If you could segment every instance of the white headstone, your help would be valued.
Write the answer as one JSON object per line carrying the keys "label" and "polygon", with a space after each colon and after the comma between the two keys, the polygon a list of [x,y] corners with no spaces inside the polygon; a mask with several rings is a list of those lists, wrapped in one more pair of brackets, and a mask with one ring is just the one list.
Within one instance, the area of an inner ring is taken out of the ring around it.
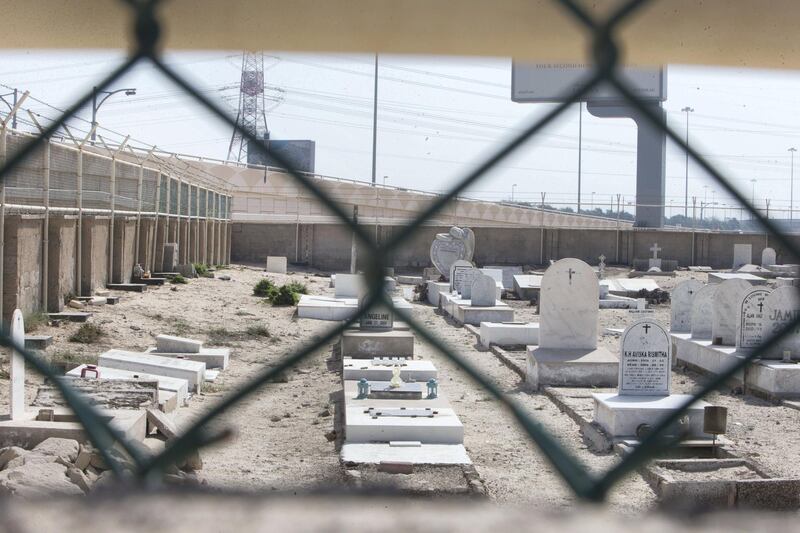
{"label": "white headstone", "polygon": [[[23,357],[18,351],[11,349],[10,378],[10,411],[11,420],[16,420],[20,419],[24,416],[25,408],[25,362]],[[24,347],[25,340],[24,325],[24,321],[22,313],[19,309],[15,309],[12,315],[10,330],[10,338],[16,345]]]}
{"label": "white headstone", "polygon": [[765,311],[765,301],[771,290],[764,288],[752,288],[743,298],[740,307],[740,317],[737,324],[736,347],[741,350],[748,350],[760,346],[763,340],[763,333],[766,314]]}
{"label": "white headstone", "polygon": [[691,312],[692,304],[695,294],[703,287],[703,283],[698,280],[692,279],[679,282],[671,292],[671,314],[670,331],[677,333],[687,333],[691,332]]}
{"label": "white headstone", "polygon": [[521,266],[495,266],[487,265],[486,268],[489,269],[498,269],[502,271],[503,275],[502,281],[504,289],[509,290],[513,290],[514,286],[514,276],[523,274],[523,270]]}
{"label": "white headstone", "polygon": [[737,326],[742,298],[752,289],[752,285],[742,279],[730,279],[719,284],[713,298],[712,319],[712,332],[711,336],[713,344],[729,346],[735,346]]}
{"label": "white headstone", "polygon": [[361,299],[367,293],[367,283],[363,274],[351,274],[337,273],[335,281],[335,298]]}
{"label": "white headstone", "polygon": [[599,310],[599,282],[595,273],[589,265],[578,259],[568,258],[557,261],[548,268],[541,281],[540,307],[540,348],[571,349],[582,349],[593,350],[597,348],[597,325]]}
{"label": "white headstone", "polygon": [[776,252],[772,247],[767,247],[762,251],[761,262],[761,266],[765,267],[776,264],[777,261],[776,256]]}
{"label": "white headstone", "polygon": [[712,334],[712,315],[714,302],[713,301],[714,294],[719,285],[706,285],[695,293],[691,309],[691,337],[697,339],[710,339]]}
{"label": "white headstone", "polygon": [[736,269],[744,265],[752,263],[752,244],[734,244],[733,261],[732,268]]}
{"label": "white headstone", "polygon": [[599,261],[598,268],[599,277],[601,280],[604,279],[605,274],[606,262],[605,264],[606,257],[602,254],[598,257]]}
{"label": "white headstone", "polygon": [[[800,315],[800,290],[793,286],[783,286],[775,288],[764,300],[764,310],[766,315],[762,334],[764,341],[777,334]],[[768,359],[782,359],[786,351],[790,352],[790,357],[795,360],[800,358],[800,327],[770,349],[760,353],[760,357]]]}
{"label": "white headstone", "polygon": [[641,319],[626,328],[622,335],[620,346],[619,383],[618,395],[641,395],[662,396],[669,395],[670,391],[671,356],[671,343],[667,329],[653,319]]}
{"label": "white headstone", "polygon": [[471,306],[478,307],[494,307],[496,304],[496,295],[497,289],[496,280],[490,276],[479,272],[475,277],[471,289]]}
{"label": "white headstone", "polygon": [[653,258],[649,258],[648,270],[654,268],[661,268],[662,262],[661,258],[658,257],[658,253],[663,249],[659,247],[657,243],[654,243],[650,250],[653,254]]}
{"label": "white headstone", "polygon": [[461,293],[464,285],[468,277],[471,278],[474,274],[475,267],[470,261],[462,260],[456,260],[450,267],[448,278],[450,282],[450,291],[453,292]]}
{"label": "white headstone", "polygon": [[460,228],[455,226],[450,228],[449,232],[437,234],[430,248],[430,255],[432,263],[443,276],[449,276],[451,267],[454,262],[458,260],[462,260],[471,261],[474,252],[475,240],[474,233],[468,228]]}
{"label": "white headstone", "polygon": [[503,283],[503,271],[500,269],[485,268],[481,268],[480,271],[485,274],[493,278],[496,282],[500,282],[501,286]]}
{"label": "white headstone", "polygon": [[287,257],[268,256],[266,263],[266,271],[270,273],[280,273],[285,274],[287,271]]}

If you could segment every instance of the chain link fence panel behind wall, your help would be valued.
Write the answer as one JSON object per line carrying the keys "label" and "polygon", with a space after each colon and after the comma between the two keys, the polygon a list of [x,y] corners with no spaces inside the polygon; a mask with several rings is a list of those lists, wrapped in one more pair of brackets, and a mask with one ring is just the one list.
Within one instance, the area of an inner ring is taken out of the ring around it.
{"label": "chain link fence panel behind wall", "polygon": [[[585,33],[592,45],[593,70],[582,82],[563,95],[563,103],[555,105],[472,169],[447,193],[425,205],[414,220],[402,227],[379,246],[370,230],[353,222],[352,215],[320,189],[314,179],[297,171],[278,153],[273,153],[247,131],[242,131],[218,103],[211,100],[163,61],[158,51],[161,22],[158,17],[159,1],[127,2],[137,26],[131,55],[117,68],[97,84],[98,89],[105,89],[138,64],[147,63],[216,117],[239,132],[262,157],[271,159],[288,172],[310,197],[315,198],[352,231],[369,262],[361,266],[370,284],[370,291],[356,315],[326,333],[295,347],[289,355],[262,368],[195,420],[157,456],[147,459],[105,423],[102,417],[66,385],[62,385],[66,397],[97,447],[105,451],[116,440],[130,452],[137,479],[153,481],[171,464],[197,448],[217,441],[225,435],[209,429],[209,424],[232,407],[280,376],[316,351],[327,346],[368,309],[378,303],[394,307],[383,291],[383,274],[388,258],[424,224],[447,208],[451,201],[532,139],[599,84],[605,83],[652,124],[662,128],[671,142],[688,153],[691,160],[751,213],[774,238],[797,257],[800,251],[750,204],[716,168],[667,127],[666,123],[638,100],[618,72],[620,65],[617,31],[642,6],[662,0],[622,2],[605,20],[596,20],[578,3],[568,0],[554,1]],[[428,343],[467,374],[475,383],[504,405],[578,497],[588,500],[603,500],[613,485],[640,465],[676,443],[665,436],[672,425],[693,402],[714,390],[780,339],[793,332],[800,322],[800,317],[729,368],[704,384],[691,399],[663,419],[637,447],[604,473],[593,473],[575,459],[572,453],[548,433],[532,414],[504,394],[500,388],[412,316],[407,321],[420,340]],[[31,158],[41,158],[43,136],[31,142],[14,139],[18,151],[8,159],[0,171],[0,180],[16,194],[41,202],[41,178],[31,172]],[[84,162],[85,207],[109,208],[111,191],[107,180],[99,179],[110,172],[109,158],[87,155]],[[200,214],[215,217],[228,215],[230,204],[216,193],[200,191]],[[173,214],[178,212],[178,182],[163,175],[159,202]],[[92,94],[88,91],[43,133],[49,136],[65,120],[90,102]],[[52,370],[36,355],[17,346],[26,359],[40,371],[53,378]],[[113,457],[106,458],[119,472],[122,468]],[[124,203],[131,198],[120,189],[119,200]],[[4,334],[3,342],[10,346],[11,340]]]}

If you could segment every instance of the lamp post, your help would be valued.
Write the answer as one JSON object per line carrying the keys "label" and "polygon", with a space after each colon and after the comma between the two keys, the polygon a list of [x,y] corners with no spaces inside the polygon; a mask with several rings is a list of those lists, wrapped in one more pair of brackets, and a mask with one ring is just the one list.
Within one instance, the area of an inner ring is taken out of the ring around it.
{"label": "lamp post", "polygon": [[[753,210],[755,210],[755,185],[757,181],[754,177],[753,179],[750,180],[752,184],[752,191],[751,202]],[[752,212],[751,215],[751,221],[754,217],[754,216]]]}
{"label": "lamp post", "polygon": [[790,173],[790,205],[789,212],[790,226],[793,219],[793,169],[794,153],[798,150],[791,146],[788,150],[790,153],[791,160]]}
{"label": "lamp post", "polygon": [[[125,88],[112,91],[98,91],[97,87],[93,87],[92,98],[92,132],[91,139],[93,144],[96,139],[97,113],[104,102],[113,95],[120,92],[124,92],[126,96],[136,95],[136,88]],[[105,95],[98,101],[98,95]]]}
{"label": "lamp post", "polygon": [[688,106],[685,107],[680,110],[686,113],[686,122],[685,141],[687,148],[685,151],[685,211],[684,213],[685,217],[688,217],[688,166],[689,154],[688,150],[689,140],[689,113],[694,112],[694,109]]}
{"label": "lamp post", "polygon": [[511,190],[511,201],[513,204],[514,200],[514,197],[515,189],[517,186],[517,184],[513,184]]}

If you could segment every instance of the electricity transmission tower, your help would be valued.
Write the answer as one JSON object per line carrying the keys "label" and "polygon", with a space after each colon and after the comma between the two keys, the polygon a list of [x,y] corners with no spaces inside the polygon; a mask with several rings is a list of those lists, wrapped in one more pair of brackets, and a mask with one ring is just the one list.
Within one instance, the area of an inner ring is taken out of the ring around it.
{"label": "electricity transmission tower", "polygon": [[[264,57],[262,52],[250,52],[244,51],[242,57],[242,64],[239,101],[236,123],[240,128],[259,139],[267,140],[269,136],[269,130],[267,126],[264,93]],[[227,160],[248,163],[248,141],[236,128],[232,135]]]}

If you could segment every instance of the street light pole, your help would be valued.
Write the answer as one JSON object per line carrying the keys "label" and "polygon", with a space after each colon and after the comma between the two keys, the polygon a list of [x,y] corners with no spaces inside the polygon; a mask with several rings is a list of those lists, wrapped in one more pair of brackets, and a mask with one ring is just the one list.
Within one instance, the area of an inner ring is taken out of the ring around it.
{"label": "street light pole", "polygon": [[511,193],[511,201],[513,204],[514,200],[514,195],[515,189],[517,186],[517,184],[513,184],[512,186]]}
{"label": "street light pole", "polygon": [[374,63],[374,87],[373,110],[373,135],[372,158],[372,186],[376,186],[376,156],[377,134],[377,108],[378,86],[378,55],[376,52]]}
{"label": "street light pole", "polygon": [[694,109],[688,106],[685,107],[680,110],[686,113],[686,122],[685,141],[687,148],[685,151],[685,211],[684,213],[685,217],[688,217],[688,166],[689,154],[688,150],[689,140],[689,113],[694,112]]}
{"label": "street light pole", "polygon": [[582,160],[582,102],[578,102],[579,104],[579,126],[578,139],[579,143],[578,148],[579,153],[578,156],[578,187],[577,214],[580,214],[581,210],[581,182]]}
{"label": "street light pole", "polygon": [[789,211],[790,227],[791,229],[791,222],[793,219],[793,168],[794,154],[797,150],[793,147],[791,147],[787,150],[790,152],[791,159],[790,176],[790,206]]}
{"label": "street light pole", "polygon": [[[124,92],[126,96],[136,95],[136,88],[125,88],[112,91],[98,91],[97,87],[93,87],[92,96],[92,129],[91,140],[93,144],[96,139],[97,113],[104,102],[113,95],[120,92]],[[98,95],[106,95],[101,99],[98,103]]]}
{"label": "street light pole", "polygon": [[[750,180],[752,184],[752,192],[751,201],[752,207],[755,211],[755,185],[757,181],[754,177],[753,179]],[[755,217],[751,211],[751,217],[750,215],[751,220]]]}

